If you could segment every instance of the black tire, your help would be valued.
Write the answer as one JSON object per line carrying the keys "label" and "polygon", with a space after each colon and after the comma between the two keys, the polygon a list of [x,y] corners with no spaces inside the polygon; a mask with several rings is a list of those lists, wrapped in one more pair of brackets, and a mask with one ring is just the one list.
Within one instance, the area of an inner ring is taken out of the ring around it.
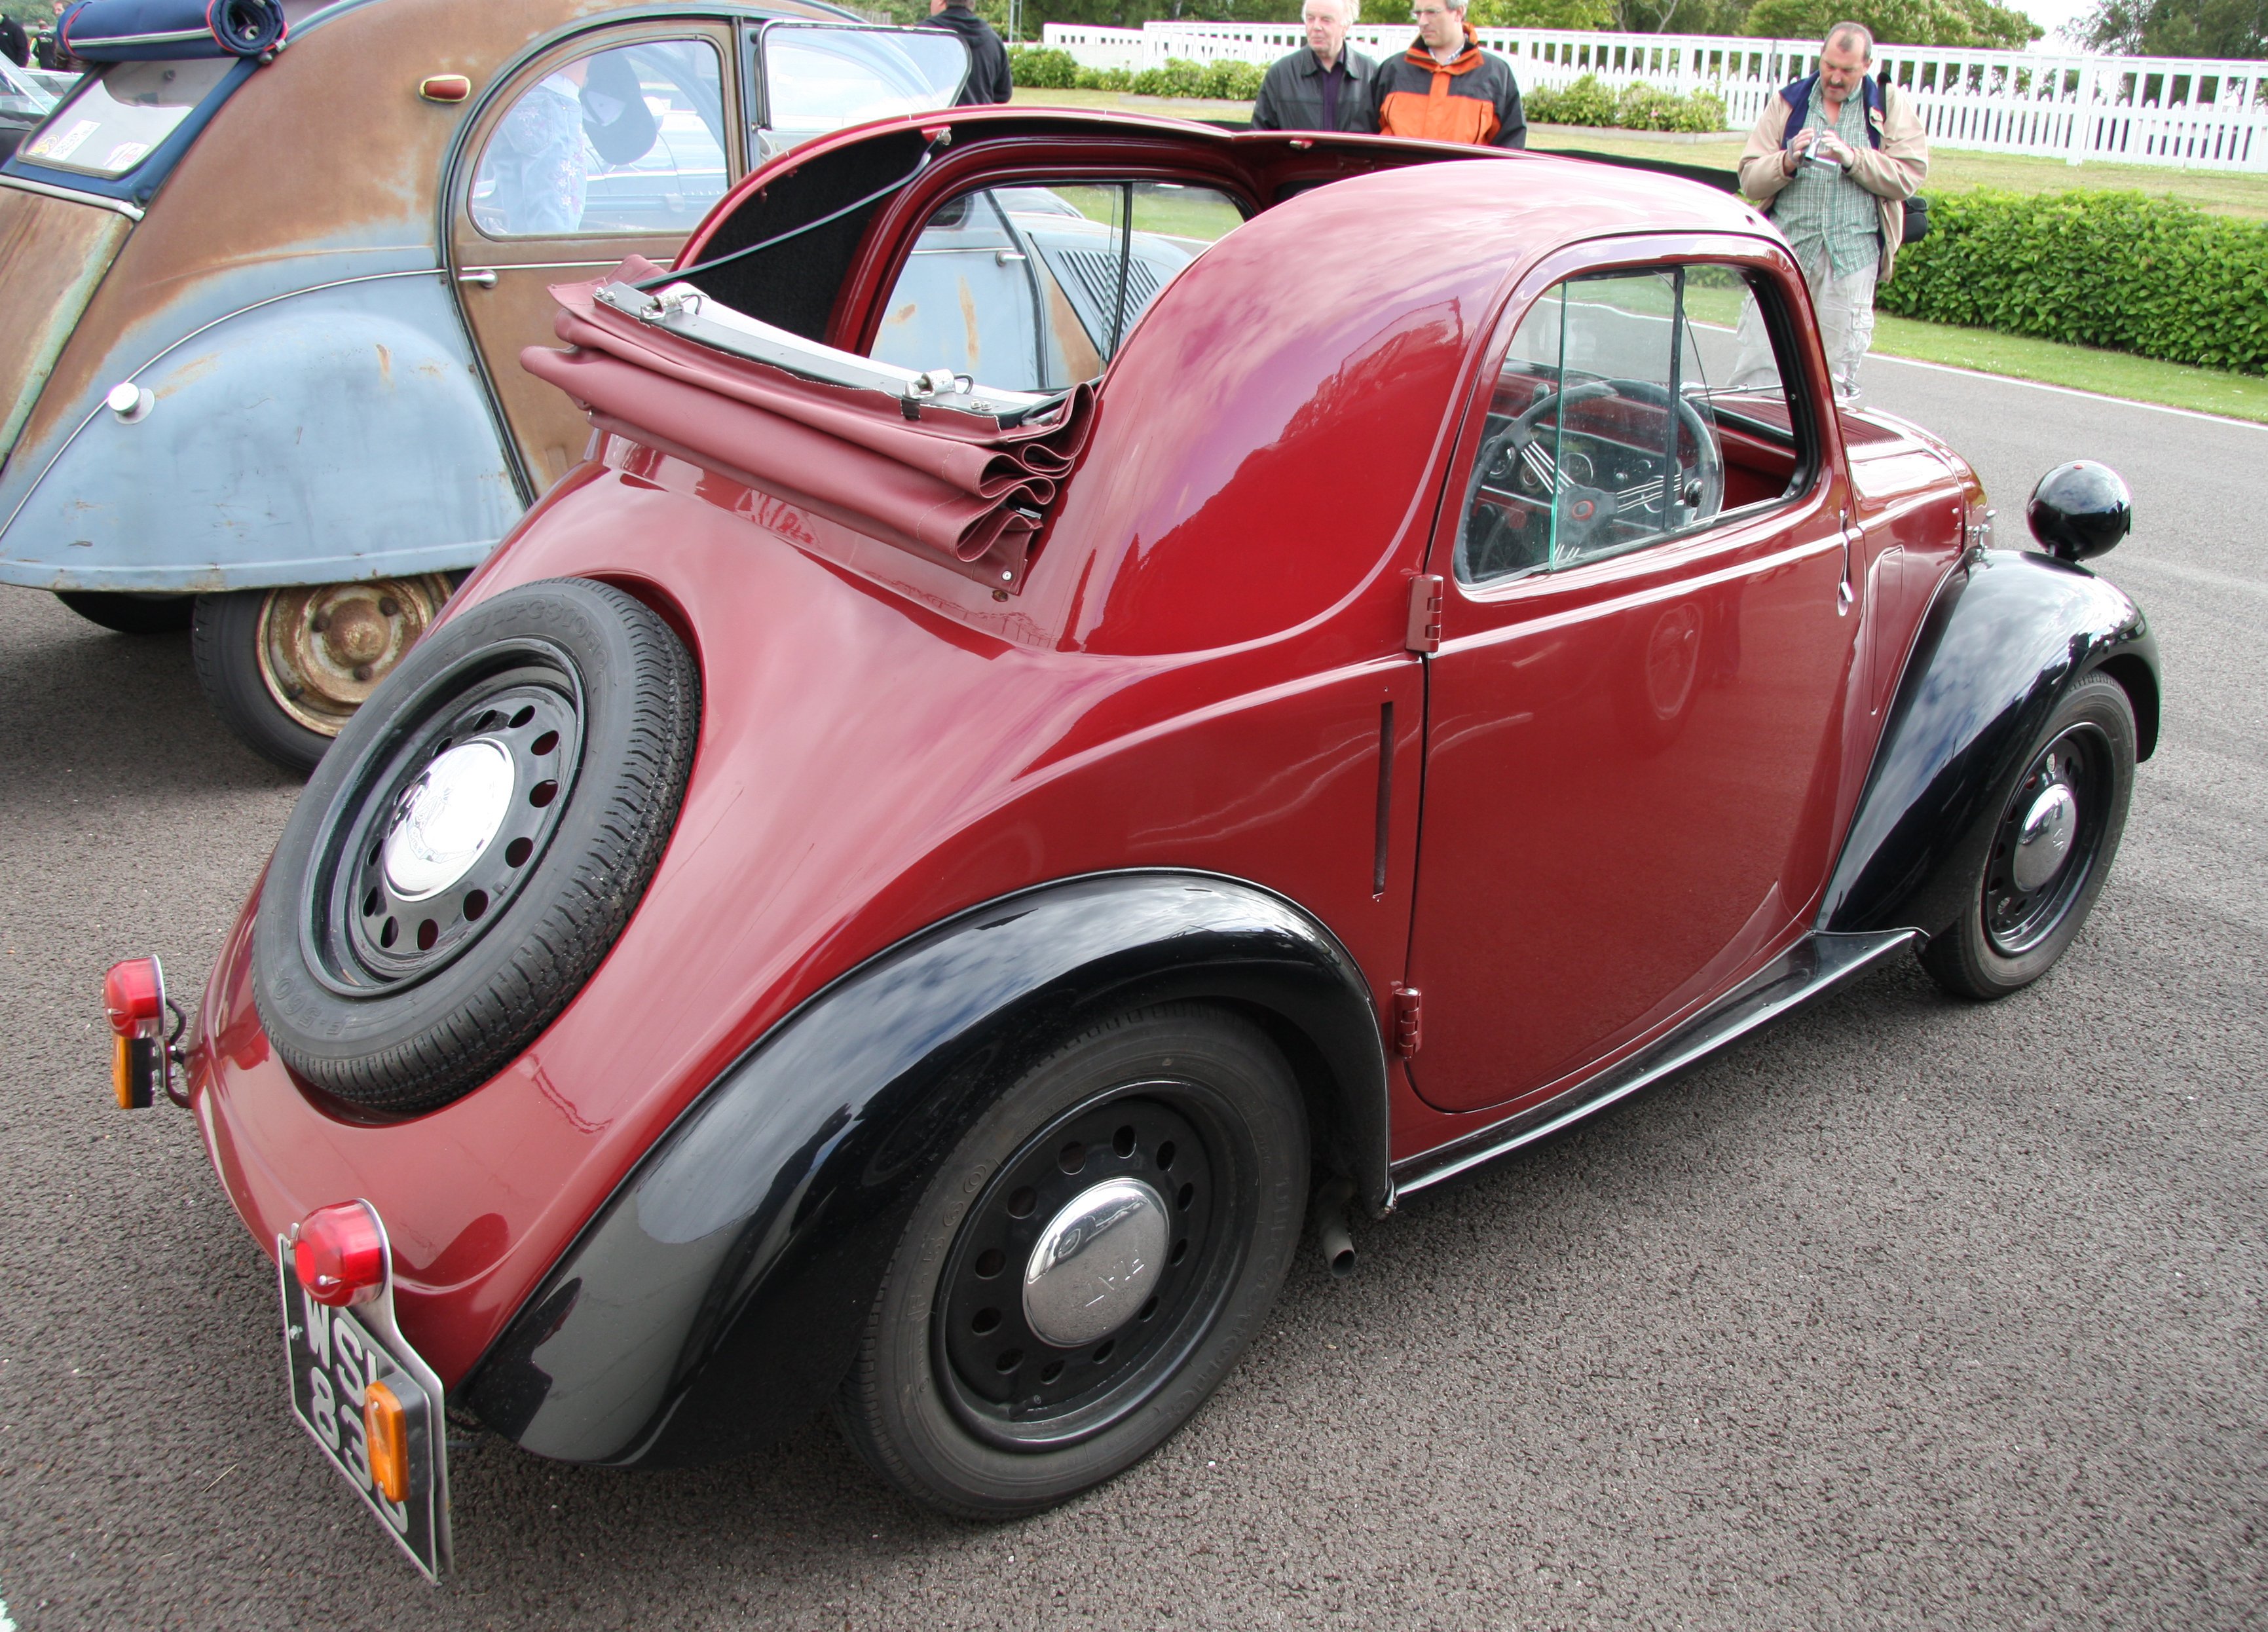
{"label": "black tire", "polygon": [[125,635],[149,635],[175,633],[190,628],[195,598],[188,596],[79,591],[58,591],[55,597],[68,608],[97,626]]}
{"label": "black tire", "polygon": [[[1987,1001],[2004,997],[2034,982],[2056,964],[2082,927],[2107,878],[2123,834],[2137,761],[2137,731],[2131,700],[2117,681],[2098,673],[2083,679],[2063,698],[2036,740],[2006,798],[1984,853],[1972,870],[1961,916],[1923,946],[1919,959],[1930,974],[1952,995]],[[2070,798],[2072,834],[2059,865],[2044,878],[2025,878],[2014,868],[2026,818],[2060,787]]]}
{"label": "black tire", "polygon": [[[622,932],[658,865],[675,822],[694,754],[700,709],[699,674],[684,645],[656,614],[622,591],[585,580],[561,578],[513,588],[441,625],[420,643],[345,727],[296,806],[279,842],[261,895],[254,939],[254,993],[262,1023],[279,1055],[306,1083],[361,1108],[402,1114],[436,1108],[487,1081],[526,1048],[580,990]],[[454,749],[488,764],[502,759],[495,817],[458,876],[422,893],[405,893],[396,846],[438,760]]]}
{"label": "black tire", "polygon": [[191,629],[193,661],[199,686],[215,713],[239,739],[264,759],[301,776],[313,771],[334,739],[294,720],[270,693],[260,672],[258,651],[268,591],[253,590],[195,597]]}
{"label": "black tire", "polygon": [[315,766],[359,707],[404,659],[440,611],[455,586],[448,575],[431,574],[313,585],[288,585],[197,597],[192,625],[193,655],[201,687],[221,718],[249,747],[284,768],[305,775]]}
{"label": "black tire", "polygon": [[[917,1203],[874,1300],[853,1366],[836,1396],[836,1416],[843,1435],[880,1475],[915,1501],[957,1517],[992,1520],[1046,1509],[1117,1474],[1177,1431],[1228,1372],[1275,1299],[1300,1239],[1307,1196],[1308,1146],[1304,1104],[1285,1061],[1256,1026],[1224,1010],[1180,1003],[1117,1018],[1086,1031],[1027,1073],[990,1109],[946,1159]],[[1164,1208],[1167,1249],[1149,1278],[1119,1292],[1118,1325],[1067,1344],[1040,1338],[1023,1283],[1034,1246],[1072,1198],[1132,1179]]]}

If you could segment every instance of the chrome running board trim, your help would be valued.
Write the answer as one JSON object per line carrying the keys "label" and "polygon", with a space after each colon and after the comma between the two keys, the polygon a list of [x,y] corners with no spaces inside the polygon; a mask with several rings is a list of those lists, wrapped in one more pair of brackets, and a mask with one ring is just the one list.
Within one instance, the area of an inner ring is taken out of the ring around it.
{"label": "chrome running board trim", "polygon": [[1562,1130],[1714,1052],[1918,938],[1916,930],[1861,933],[1814,932],[1732,993],[1628,1061],[1548,1100],[1440,1148],[1394,1164],[1391,1173],[1395,1201]]}

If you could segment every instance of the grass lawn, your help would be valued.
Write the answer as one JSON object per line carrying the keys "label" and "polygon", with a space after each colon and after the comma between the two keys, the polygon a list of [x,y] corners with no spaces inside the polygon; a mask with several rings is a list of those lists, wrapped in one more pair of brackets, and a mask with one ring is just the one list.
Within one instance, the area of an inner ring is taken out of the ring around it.
{"label": "grass lawn", "polygon": [[[2212,212],[2268,220],[2268,175],[2183,171],[2157,167],[2099,164],[2072,165],[2059,159],[1941,150],[1933,154],[1927,192],[1955,191],[1985,187],[2020,192],[2126,189],[2173,197]],[[1581,149],[1734,169],[1744,142],[1740,135],[1681,136],[1579,127],[1531,126],[1530,146],[1539,151]],[[1015,104],[1145,112],[1187,118],[1240,120],[1249,116],[1249,104],[1236,101],[1145,97],[1116,92],[1018,90]]]}
{"label": "grass lawn", "polygon": [[2268,378],[2228,373],[2096,349],[1878,314],[1873,351],[2203,412],[2268,423]]}
{"label": "grass lawn", "polygon": [[[2204,412],[2268,423],[2268,379],[2191,367],[2115,352],[1882,315],[1877,320],[1874,351]],[[2268,177],[2091,164],[2076,167],[2053,159],[1940,151],[1933,156],[1930,192],[1987,186],[2021,191],[2126,187],[2173,196],[2219,213],[2268,219]],[[1579,149],[1734,168],[1743,143],[1738,135],[1685,136],[1573,127],[1532,126],[1529,144],[1538,151]],[[1241,102],[1142,97],[1116,92],[1018,89],[1017,104],[1147,112],[1188,118],[1241,119],[1250,109]]]}
{"label": "grass lawn", "polygon": [[[2268,220],[2268,175],[2183,171],[2156,167],[2101,164],[2073,165],[2058,159],[1940,149],[1933,154],[1926,193],[1964,191],[1984,187],[2023,193],[2080,190],[2132,190],[2175,198],[2211,212]],[[1737,134],[1686,136],[1561,126],[1533,126],[1528,144],[1538,151],[1581,149],[1734,169],[1745,139]]]}

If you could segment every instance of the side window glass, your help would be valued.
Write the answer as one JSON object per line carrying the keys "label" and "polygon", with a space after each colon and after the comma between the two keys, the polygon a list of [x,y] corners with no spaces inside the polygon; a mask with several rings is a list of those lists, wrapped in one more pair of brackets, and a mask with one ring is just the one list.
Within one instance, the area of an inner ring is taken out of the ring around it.
{"label": "side window glass", "polygon": [[489,237],[682,234],[721,196],[726,184],[721,67],[718,51],[704,40],[644,40],[577,58],[523,91],[488,138],[474,181],[469,210],[475,223]]}
{"label": "side window glass", "polygon": [[1797,479],[1797,441],[1771,343],[1747,275],[1734,267],[1697,266],[1588,276],[1559,284],[1535,305],[1516,329],[1495,384],[1480,452],[1469,480],[1454,565],[1461,582],[1477,583],[1583,563],[1689,533],[1730,510],[1786,496]]}
{"label": "side window glass", "polygon": [[753,131],[756,160],[833,130],[876,119],[952,107],[968,71],[968,51],[957,34],[937,28],[875,29],[823,25],[772,24],[756,32],[765,106],[762,127]]}
{"label": "side window glass", "polygon": [[1234,200],[1213,189],[1157,182],[1085,182],[996,187],[952,199],[927,220],[889,296],[871,355],[913,370],[946,368],[998,389],[1058,390],[1098,376],[1135,321],[1179,272],[1244,218]]}

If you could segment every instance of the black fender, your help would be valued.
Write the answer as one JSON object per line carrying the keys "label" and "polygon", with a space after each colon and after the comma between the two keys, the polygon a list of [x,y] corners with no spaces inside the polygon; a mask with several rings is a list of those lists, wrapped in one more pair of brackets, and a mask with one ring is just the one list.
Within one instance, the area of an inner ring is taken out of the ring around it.
{"label": "black fender", "polygon": [[463,1394],[487,1423],[528,1450],[559,1460],[665,1467],[714,1460],[756,1448],[807,1420],[839,1385],[908,1217],[937,1165],[1002,1089],[1090,1018],[1160,1001],[1200,997],[1236,1004],[1271,1030],[1300,1075],[1329,1163],[1347,1166],[1375,1205],[1387,1196],[1387,1073],[1379,1018],[1357,963],[1318,921],[1279,896],[1248,883],[1188,872],[1126,871],[1043,885],[955,916],[873,958],[798,1008],[703,1090],[617,1189],[471,1372]]}
{"label": "black fender", "polygon": [[1841,933],[1910,928],[1935,936],[1965,909],[1966,890],[2008,794],[2049,716],[2073,686],[2093,672],[2104,671],[2126,688],[2136,714],[2139,756],[2147,758],[2156,744],[2161,675],[2156,644],[2139,610],[2122,592],[2082,568],[2029,552],[1977,551],[1948,576],[1926,614],[1903,675],[1859,805],[1817,919],[1818,929]]}

